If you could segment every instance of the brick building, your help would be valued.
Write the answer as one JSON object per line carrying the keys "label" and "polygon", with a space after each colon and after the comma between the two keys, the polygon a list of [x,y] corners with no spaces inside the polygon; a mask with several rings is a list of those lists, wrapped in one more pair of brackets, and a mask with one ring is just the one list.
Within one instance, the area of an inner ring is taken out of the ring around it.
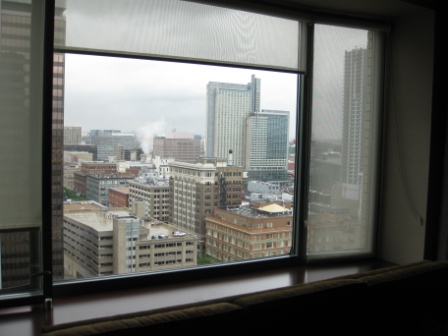
{"label": "brick building", "polygon": [[245,260],[264,257],[288,254],[291,248],[292,226],[292,210],[275,203],[267,203],[257,208],[250,206],[246,206],[229,210],[216,208],[213,215],[205,217],[205,244],[206,254],[216,258],[222,261],[228,261]]}

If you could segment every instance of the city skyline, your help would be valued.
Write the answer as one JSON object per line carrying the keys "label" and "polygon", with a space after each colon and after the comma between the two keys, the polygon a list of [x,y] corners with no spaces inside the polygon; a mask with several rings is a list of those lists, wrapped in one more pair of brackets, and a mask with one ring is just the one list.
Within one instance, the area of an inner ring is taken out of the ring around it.
{"label": "city skyline", "polygon": [[[206,87],[209,82],[214,81],[233,83],[246,83],[253,74],[262,80],[260,107],[264,109],[296,111],[297,74],[224,67],[142,60],[132,60],[120,58],[92,56],[85,56],[66,54],[65,111],[65,126],[81,126],[84,133],[92,129],[118,129],[124,132],[134,132],[142,143],[146,143],[155,136],[162,136],[175,130],[182,132],[187,132],[204,136],[206,124]],[[295,139],[295,113],[291,112],[290,140]]]}

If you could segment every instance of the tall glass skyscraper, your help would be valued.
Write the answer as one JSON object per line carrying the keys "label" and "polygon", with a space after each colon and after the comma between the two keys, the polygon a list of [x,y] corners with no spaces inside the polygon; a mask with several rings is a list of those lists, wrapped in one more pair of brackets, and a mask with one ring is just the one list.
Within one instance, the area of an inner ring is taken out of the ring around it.
{"label": "tall glass skyscraper", "polygon": [[363,123],[365,123],[365,107],[367,66],[367,49],[363,48],[357,48],[345,52],[344,83],[344,103],[343,126],[343,139],[342,182],[355,185],[360,185],[360,177],[363,153]]}
{"label": "tall glass skyscraper", "polygon": [[249,84],[238,84],[215,82],[210,82],[207,87],[207,117],[206,140],[206,156],[211,157],[227,158],[231,149],[233,160],[232,164],[243,167],[249,174],[249,180],[282,181],[288,181],[287,169],[288,147],[289,111],[260,110],[260,80],[253,75]]}
{"label": "tall glass skyscraper", "polygon": [[248,172],[250,180],[262,180],[271,181],[288,180],[287,174],[288,154],[289,111],[263,110],[261,112],[253,113],[247,118],[245,168]]}

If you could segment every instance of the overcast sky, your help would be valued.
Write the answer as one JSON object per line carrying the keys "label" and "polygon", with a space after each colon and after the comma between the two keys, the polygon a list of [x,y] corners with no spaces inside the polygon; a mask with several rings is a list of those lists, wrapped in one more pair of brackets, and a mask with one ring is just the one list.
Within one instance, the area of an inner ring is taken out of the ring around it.
{"label": "overcast sky", "polygon": [[252,74],[261,79],[261,109],[290,111],[290,139],[294,139],[295,123],[297,75],[292,74],[219,67],[141,60],[68,54],[66,58],[65,107],[65,126],[81,126],[84,133],[92,129],[116,129],[126,132],[134,132],[141,136],[165,135],[174,129],[178,132],[184,132],[205,135],[206,95],[206,84],[211,81],[245,84],[250,83]]}

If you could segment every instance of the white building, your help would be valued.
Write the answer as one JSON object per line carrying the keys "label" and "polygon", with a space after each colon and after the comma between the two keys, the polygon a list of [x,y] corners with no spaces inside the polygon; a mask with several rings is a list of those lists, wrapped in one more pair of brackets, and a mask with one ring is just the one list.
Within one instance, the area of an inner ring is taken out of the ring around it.
{"label": "white building", "polygon": [[170,165],[171,172],[170,181],[170,220],[173,224],[204,236],[204,220],[205,216],[211,213],[214,205],[214,187],[216,166],[212,163],[198,163],[194,164],[179,162],[172,162]]}
{"label": "white building", "polygon": [[180,229],[172,225],[155,220],[143,221],[124,210],[115,210],[111,211],[95,202],[74,202],[64,205],[64,264],[67,271],[74,277],[86,277],[140,272],[177,267],[184,267],[196,265],[197,261],[197,236],[182,229],[182,235],[173,234]]}
{"label": "white building", "polygon": [[238,84],[215,82],[209,82],[207,86],[207,112],[206,116],[207,120],[206,133],[206,157],[214,157],[225,158],[228,156],[229,150],[233,150],[233,156],[234,164],[238,166],[244,166],[246,127],[246,120],[250,113],[260,111],[260,80],[253,75],[250,83],[246,84]]}

